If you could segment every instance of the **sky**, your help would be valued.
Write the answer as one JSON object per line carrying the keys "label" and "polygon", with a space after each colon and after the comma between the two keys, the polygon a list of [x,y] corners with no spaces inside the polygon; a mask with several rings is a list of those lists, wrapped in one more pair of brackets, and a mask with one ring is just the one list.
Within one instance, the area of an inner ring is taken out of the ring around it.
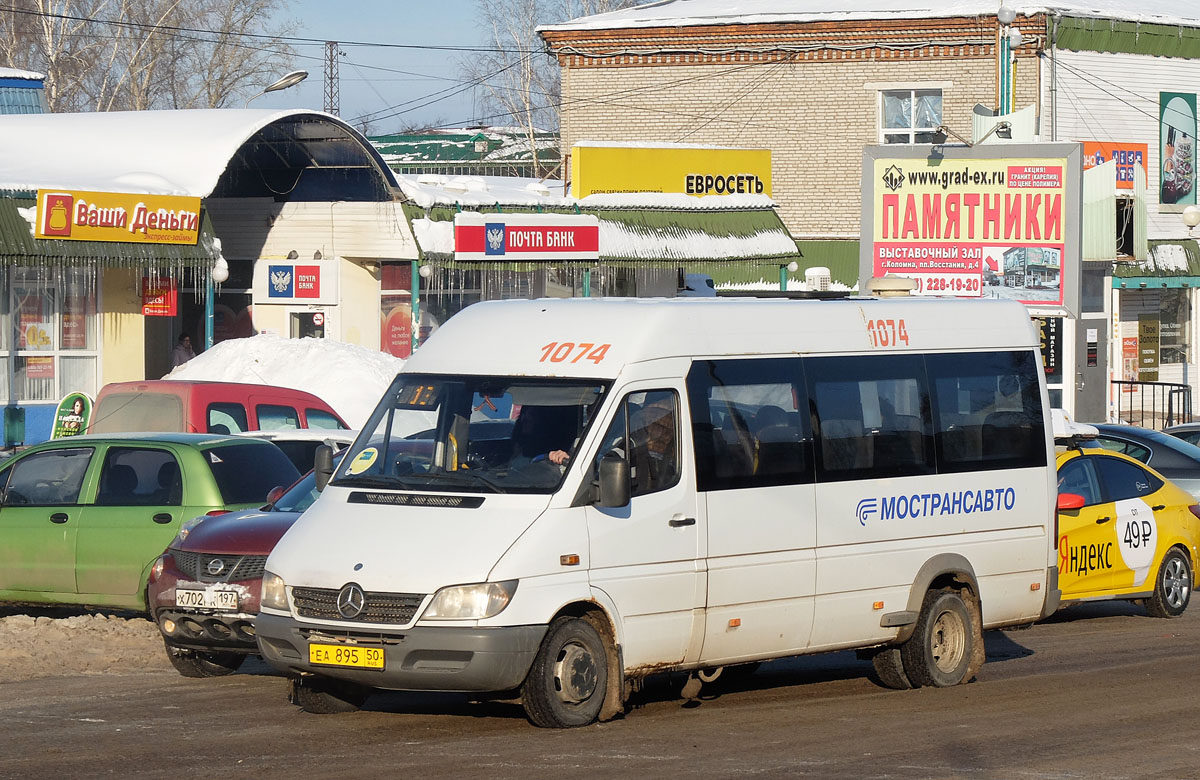
{"label": "sky", "polygon": [[[382,117],[373,121],[368,134],[386,134],[408,123],[467,126],[477,117],[471,88],[455,96],[455,84],[461,81],[459,59],[470,54],[461,52],[343,45],[339,64],[340,86],[340,116],[352,124],[362,115]],[[490,45],[488,33],[476,23],[475,16],[478,0],[354,0],[345,3],[328,0],[293,0],[290,16],[298,22],[297,37],[348,42],[432,46],[469,46]],[[296,67],[310,71],[307,79],[296,87],[255,98],[251,107],[324,109],[324,44],[298,45]],[[447,96],[428,96],[450,88]]]}

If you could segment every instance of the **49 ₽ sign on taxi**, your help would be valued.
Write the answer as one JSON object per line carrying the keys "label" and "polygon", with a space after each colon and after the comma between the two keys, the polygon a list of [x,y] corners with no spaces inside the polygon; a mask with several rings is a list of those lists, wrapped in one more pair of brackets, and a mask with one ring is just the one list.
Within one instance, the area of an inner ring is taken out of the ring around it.
{"label": "49 \u20bd sign on taxi", "polygon": [[200,217],[200,199],[193,197],[81,191],[60,191],[38,190],[35,238],[42,239],[195,245],[198,241]]}

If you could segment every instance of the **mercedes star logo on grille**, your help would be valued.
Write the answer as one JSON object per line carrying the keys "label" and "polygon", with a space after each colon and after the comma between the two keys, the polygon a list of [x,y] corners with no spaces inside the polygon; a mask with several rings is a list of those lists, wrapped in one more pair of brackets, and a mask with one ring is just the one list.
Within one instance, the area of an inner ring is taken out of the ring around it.
{"label": "mercedes star logo on grille", "polygon": [[224,571],[225,565],[223,560],[219,558],[212,558],[207,564],[206,569],[208,574],[212,576],[220,575]]}
{"label": "mercedes star logo on grille", "polygon": [[339,614],[346,619],[352,619],[357,617],[363,612],[365,605],[365,594],[360,586],[353,583],[348,583],[338,592],[336,604]]}

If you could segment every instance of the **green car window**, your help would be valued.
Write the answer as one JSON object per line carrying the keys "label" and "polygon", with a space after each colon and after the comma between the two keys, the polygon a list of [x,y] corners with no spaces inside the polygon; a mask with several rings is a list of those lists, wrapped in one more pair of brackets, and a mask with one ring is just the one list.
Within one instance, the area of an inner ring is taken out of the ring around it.
{"label": "green car window", "polygon": [[123,447],[113,447],[108,450],[100,478],[100,485],[95,504],[103,506],[179,506],[182,501],[182,484],[179,464],[171,453],[165,450]]}
{"label": "green car window", "polygon": [[84,476],[93,453],[93,448],[74,448],[37,453],[21,459],[10,468],[4,494],[4,505],[53,506],[68,505],[77,503]]}

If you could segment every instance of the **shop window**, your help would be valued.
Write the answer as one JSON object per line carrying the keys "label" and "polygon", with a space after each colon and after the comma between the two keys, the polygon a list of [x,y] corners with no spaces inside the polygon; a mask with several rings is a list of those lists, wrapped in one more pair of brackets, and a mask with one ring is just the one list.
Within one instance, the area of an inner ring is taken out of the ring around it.
{"label": "shop window", "polygon": [[71,269],[12,267],[0,269],[0,294],[7,299],[0,309],[0,357],[10,370],[0,371],[0,395],[20,401],[57,401],[69,392],[80,391],[95,395],[97,388],[98,330],[96,307],[96,276],[93,269]]}
{"label": "shop window", "polygon": [[933,143],[936,130],[942,123],[942,94],[940,89],[914,89],[910,90],[888,90],[880,92],[880,139],[883,144],[894,144]]}
{"label": "shop window", "polygon": [[413,263],[409,261],[401,262],[382,262],[381,267],[381,350],[398,358],[406,358],[411,354],[412,344],[412,283]]}

